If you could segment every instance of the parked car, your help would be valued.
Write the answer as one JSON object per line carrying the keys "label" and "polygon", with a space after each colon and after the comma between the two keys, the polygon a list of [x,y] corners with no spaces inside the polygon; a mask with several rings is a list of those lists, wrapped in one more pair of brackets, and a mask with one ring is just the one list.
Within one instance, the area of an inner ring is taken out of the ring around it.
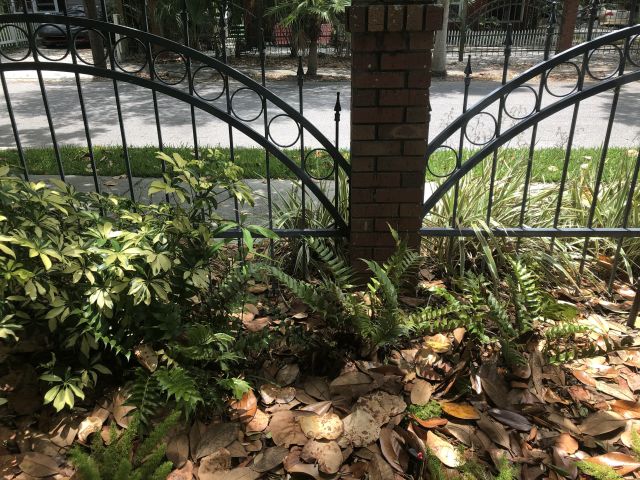
{"label": "parked car", "polygon": [[[67,45],[67,34],[66,25],[62,24],[44,24],[37,30],[37,40],[39,44],[48,47],[63,47]],[[75,47],[89,46],[89,32],[81,27],[70,25],[69,29],[71,37],[75,42]],[[67,16],[72,17],[87,17],[83,6],[73,6],[68,9]]]}
{"label": "parked car", "polygon": [[598,14],[597,21],[600,26],[622,27],[628,25],[630,17],[630,10],[620,9],[615,4],[605,4],[600,7]]}

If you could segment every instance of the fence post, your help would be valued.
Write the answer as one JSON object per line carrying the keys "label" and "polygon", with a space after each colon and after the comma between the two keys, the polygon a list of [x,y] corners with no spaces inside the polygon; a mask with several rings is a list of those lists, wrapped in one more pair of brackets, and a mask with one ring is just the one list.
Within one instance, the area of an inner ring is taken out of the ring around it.
{"label": "fence post", "polygon": [[431,53],[435,31],[441,27],[443,14],[442,7],[398,0],[354,0],[348,12],[348,26],[352,36],[351,109],[351,158],[352,172],[350,193],[351,259],[354,266],[359,258],[385,260],[393,250],[394,242],[388,228],[389,224],[406,238],[412,247],[418,247],[424,186],[426,142],[429,118],[429,90],[431,75]]}
{"label": "fence post", "polygon": [[564,0],[563,5],[562,17],[560,25],[559,35],[556,48],[556,53],[559,53],[572,47],[580,0]]}

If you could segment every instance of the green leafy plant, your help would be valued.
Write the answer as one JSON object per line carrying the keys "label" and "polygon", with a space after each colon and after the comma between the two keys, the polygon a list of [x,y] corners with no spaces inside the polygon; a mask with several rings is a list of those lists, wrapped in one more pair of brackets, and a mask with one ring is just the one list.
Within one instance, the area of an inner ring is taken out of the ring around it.
{"label": "green leafy plant", "polygon": [[440,417],[442,414],[442,409],[439,402],[432,400],[424,405],[417,405],[413,404],[408,407],[408,412],[414,416],[422,420],[427,420],[431,418]]}
{"label": "green leafy plant", "polygon": [[71,452],[71,461],[75,467],[80,480],[165,480],[173,468],[171,461],[163,461],[165,456],[166,444],[163,440],[171,428],[178,421],[180,414],[176,412],[166,418],[152,430],[150,434],[134,448],[135,444],[139,441],[141,423],[139,415],[134,415],[128,428],[118,437],[113,427],[110,442],[107,446],[103,445],[100,435],[94,434],[90,453],[77,446]]}
{"label": "green leafy plant", "polygon": [[580,471],[587,475],[591,476],[597,480],[621,480],[623,477],[618,474],[613,468],[606,465],[600,465],[596,464],[586,461],[580,461],[576,463],[576,464]]}

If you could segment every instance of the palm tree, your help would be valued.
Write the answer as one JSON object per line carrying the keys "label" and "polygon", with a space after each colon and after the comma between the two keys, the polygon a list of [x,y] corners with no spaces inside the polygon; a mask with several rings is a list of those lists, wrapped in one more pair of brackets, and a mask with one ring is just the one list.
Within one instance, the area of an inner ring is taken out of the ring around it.
{"label": "palm tree", "polygon": [[345,9],[350,4],[350,0],[276,0],[275,5],[268,9],[267,13],[276,17],[282,26],[291,28],[294,36],[298,42],[298,51],[303,50],[304,43],[309,42],[309,51],[307,75],[316,75],[318,63],[318,41],[321,35],[321,26],[325,23],[334,24],[343,20]]}

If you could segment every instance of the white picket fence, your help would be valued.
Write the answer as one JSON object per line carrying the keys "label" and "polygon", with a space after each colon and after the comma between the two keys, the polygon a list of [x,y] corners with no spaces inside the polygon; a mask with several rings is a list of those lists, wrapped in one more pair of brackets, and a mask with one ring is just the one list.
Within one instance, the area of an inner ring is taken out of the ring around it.
{"label": "white picket fence", "polygon": [[[26,47],[28,44],[28,40],[26,35],[20,30],[11,26],[7,26],[0,30],[0,47]],[[26,32],[27,28],[26,24],[22,23],[17,25]]]}

